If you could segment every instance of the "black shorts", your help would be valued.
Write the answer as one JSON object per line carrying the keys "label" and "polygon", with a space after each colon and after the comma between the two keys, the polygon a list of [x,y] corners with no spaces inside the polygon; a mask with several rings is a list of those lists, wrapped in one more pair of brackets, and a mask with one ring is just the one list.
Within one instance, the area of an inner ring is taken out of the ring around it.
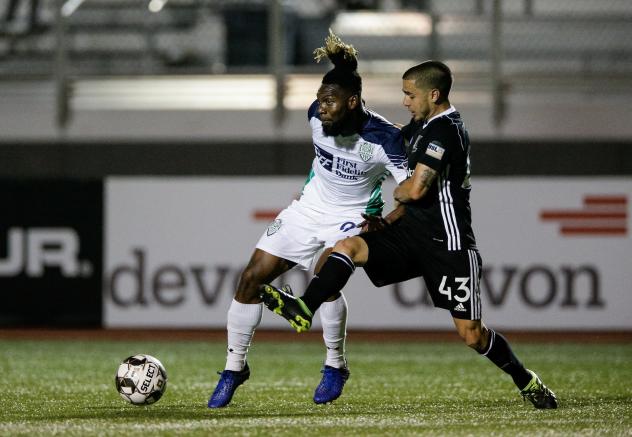
{"label": "black shorts", "polygon": [[368,260],[364,268],[372,283],[379,287],[408,280],[417,277],[423,277],[435,307],[449,310],[454,318],[470,320],[481,320],[480,283],[482,260],[480,255],[476,249],[448,251],[444,244],[418,237],[419,229],[411,219],[404,217],[397,222],[381,231],[365,233],[358,235],[367,243],[369,250]]}

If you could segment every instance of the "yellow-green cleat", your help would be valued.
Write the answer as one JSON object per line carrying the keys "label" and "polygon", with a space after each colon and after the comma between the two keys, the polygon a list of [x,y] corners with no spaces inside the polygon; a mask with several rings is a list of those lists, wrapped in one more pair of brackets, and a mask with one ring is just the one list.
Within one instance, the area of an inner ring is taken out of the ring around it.
{"label": "yellow-green cleat", "polygon": [[538,409],[557,409],[558,403],[555,393],[550,390],[541,380],[536,373],[528,369],[527,370],[532,376],[532,378],[528,385],[520,391],[521,394],[524,400],[528,400]]}
{"label": "yellow-green cleat", "polygon": [[311,326],[312,317],[313,315],[301,299],[293,296],[290,288],[286,285],[282,290],[268,284],[264,284],[259,287],[260,297],[268,309],[285,318],[295,330],[299,333],[307,331]]}

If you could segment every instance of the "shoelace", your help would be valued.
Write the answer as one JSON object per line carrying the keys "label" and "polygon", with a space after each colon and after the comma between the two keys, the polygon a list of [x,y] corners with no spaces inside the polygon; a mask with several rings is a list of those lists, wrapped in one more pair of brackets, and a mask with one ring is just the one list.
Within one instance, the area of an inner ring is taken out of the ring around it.
{"label": "shoelace", "polygon": [[525,392],[521,393],[524,401],[528,400],[532,401],[536,401],[540,398],[546,398],[549,394],[550,391],[546,388],[540,385],[541,384],[536,384],[536,386],[532,388]]}
{"label": "shoelace", "polygon": [[326,379],[334,379],[336,382],[340,383],[339,382],[345,379],[343,373],[335,371],[338,369],[329,368],[325,368],[320,371],[324,374],[324,375]]}
{"label": "shoelace", "polygon": [[536,393],[534,393],[530,391],[531,392],[523,393],[522,392],[523,401],[525,402],[528,400],[533,402],[534,400],[535,402]]}
{"label": "shoelace", "polygon": [[226,382],[227,381],[232,377],[231,373],[227,371],[217,371],[217,374],[220,375],[220,381]]}

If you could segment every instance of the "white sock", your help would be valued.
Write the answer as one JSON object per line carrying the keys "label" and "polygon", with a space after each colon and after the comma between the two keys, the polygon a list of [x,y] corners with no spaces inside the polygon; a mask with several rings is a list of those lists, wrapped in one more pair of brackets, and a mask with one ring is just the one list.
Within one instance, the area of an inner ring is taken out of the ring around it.
{"label": "white sock", "polygon": [[245,366],[248,350],[250,346],[253,335],[261,320],[263,309],[263,304],[242,304],[233,299],[230,306],[227,316],[227,336],[228,340],[227,357],[225,369],[235,371],[241,371]]}
{"label": "white sock", "polygon": [[320,306],[319,310],[323,331],[323,336],[324,342],[327,348],[327,354],[325,364],[332,367],[341,368],[346,366],[345,353],[346,326],[347,320],[347,302],[342,292],[340,297],[334,301],[330,302],[325,302]]}

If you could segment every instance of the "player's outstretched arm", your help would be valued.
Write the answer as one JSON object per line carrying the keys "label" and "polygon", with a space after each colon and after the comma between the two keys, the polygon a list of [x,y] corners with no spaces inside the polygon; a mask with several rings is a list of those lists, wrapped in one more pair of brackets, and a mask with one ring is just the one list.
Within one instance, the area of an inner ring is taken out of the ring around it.
{"label": "player's outstretched arm", "polygon": [[394,194],[395,201],[402,203],[407,203],[417,201],[426,195],[437,176],[437,171],[424,164],[418,163],[415,168],[413,174],[410,178],[403,182],[395,189]]}

